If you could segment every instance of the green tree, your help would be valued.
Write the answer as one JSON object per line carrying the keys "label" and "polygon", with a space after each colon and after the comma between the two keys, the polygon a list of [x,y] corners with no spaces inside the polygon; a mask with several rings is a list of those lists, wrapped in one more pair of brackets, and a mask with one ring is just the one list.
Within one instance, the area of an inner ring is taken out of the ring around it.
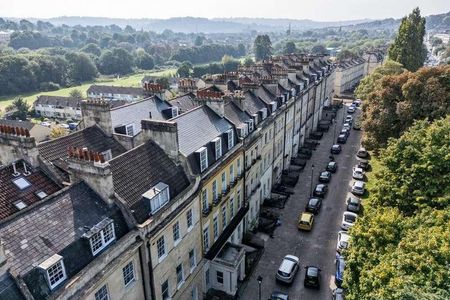
{"label": "green tree", "polygon": [[314,45],[311,49],[311,53],[314,54],[327,54],[328,52],[325,46],[321,44],[318,44]]}
{"label": "green tree", "polygon": [[288,41],[285,45],[283,51],[284,54],[289,54],[298,52],[297,51],[297,49],[295,43],[292,41]]}
{"label": "green tree", "polygon": [[120,48],[113,48],[112,50],[108,50],[104,51],[100,57],[99,61],[100,67],[100,71],[104,74],[109,74],[107,75],[116,74],[127,74],[131,73],[134,65],[134,61],[133,57],[127,50]]}
{"label": "green tree", "polygon": [[255,59],[258,61],[269,58],[272,54],[272,44],[269,36],[267,35],[258,35],[255,40],[254,43],[254,47]]}
{"label": "green tree", "polygon": [[197,46],[201,46],[203,45],[204,37],[202,36],[197,36],[194,43],[196,47]]}
{"label": "green tree", "polygon": [[407,17],[404,17],[401,22],[398,33],[393,43],[388,50],[388,54],[389,58],[402,64],[407,69],[411,71],[416,71],[422,66],[426,58],[426,50],[423,43],[425,32],[425,18],[421,17],[419,8],[415,8],[411,14]]}
{"label": "green tree", "polygon": [[192,67],[191,69],[191,65],[185,62],[183,62],[183,64],[178,68],[177,72],[178,76],[183,77],[189,77],[191,73]]}
{"label": "green tree", "polygon": [[80,89],[75,89],[77,88],[73,89],[72,89],[69,94],[70,97],[79,98],[79,99],[83,98],[83,94]]}
{"label": "green tree", "polygon": [[224,55],[221,61],[225,72],[236,71],[240,64],[239,60],[237,60],[230,56],[226,55]]}
{"label": "green tree", "polygon": [[16,112],[14,112],[14,117],[15,117],[20,120],[25,121],[27,118],[29,112],[30,106],[28,103],[23,100],[23,98],[19,97],[17,99],[16,97],[12,103],[12,108],[16,110]]}
{"label": "green tree", "polygon": [[154,63],[153,59],[145,50],[141,48],[136,51],[136,55],[135,62],[137,67],[144,70],[150,70],[154,68]]}
{"label": "green tree", "polygon": [[93,43],[89,43],[79,50],[82,52],[94,55],[94,56],[99,57],[101,54],[101,48],[97,45]]}
{"label": "green tree", "polygon": [[68,77],[70,82],[75,83],[79,83],[85,81],[89,81],[93,79],[97,76],[98,71],[95,65],[87,54],[79,52],[73,52],[75,53],[70,53],[65,56],[68,62]]}
{"label": "green tree", "polygon": [[251,66],[255,64],[254,60],[250,57],[246,57],[244,60],[243,64],[246,68],[247,67]]}

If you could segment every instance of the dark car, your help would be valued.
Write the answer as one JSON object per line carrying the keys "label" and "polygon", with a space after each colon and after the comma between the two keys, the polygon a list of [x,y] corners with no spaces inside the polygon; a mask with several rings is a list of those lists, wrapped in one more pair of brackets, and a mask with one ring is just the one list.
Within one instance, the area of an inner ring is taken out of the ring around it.
{"label": "dark car", "polygon": [[317,184],[313,192],[313,196],[318,197],[324,198],[326,194],[328,189],[326,184]]}
{"label": "dark car", "polygon": [[319,182],[323,182],[326,183],[330,182],[331,178],[331,172],[327,171],[324,171],[319,174]]}
{"label": "dark car", "polygon": [[336,255],[335,266],[336,264],[335,280],[335,284],[338,286],[336,287],[341,287],[343,282],[343,278],[345,266],[345,262],[344,257],[337,253]]}
{"label": "dark car", "polygon": [[341,144],[345,144],[347,140],[347,135],[345,134],[340,134],[337,139],[337,143]]}
{"label": "dark car", "polygon": [[331,147],[330,152],[333,154],[338,154],[340,153],[342,149],[341,145],[337,144],[335,144]]}
{"label": "dark car", "polygon": [[369,164],[368,160],[364,159],[358,159],[358,165],[357,163],[358,167],[359,167],[366,171],[367,170],[369,169]]}
{"label": "dark car", "polygon": [[314,214],[317,214],[319,211],[321,207],[322,203],[322,199],[320,198],[310,198],[307,205],[306,206],[305,210]]}
{"label": "dark car", "polygon": [[359,212],[361,207],[361,203],[360,199],[352,196],[350,196],[347,200],[347,210],[351,212],[357,213]]}
{"label": "dark car", "polygon": [[332,173],[335,173],[337,170],[337,163],[334,161],[330,161],[327,165],[326,170]]}
{"label": "dark car", "polygon": [[306,269],[304,282],[304,286],[308,288],[313,288],[320,289],[320,269],[314,266],[307,266]]}
{"label": "dark car", "polygon": [[339,135],[346,135],[348,137],[350,134],[350,129],[346,128],[344,128],[340,131]]}
{"label": "dark car", "polygon": [[282,292],[278,291],[274,291],[271,295],[271,296],[270,300],[289,300],[289,296],[286,294]]}

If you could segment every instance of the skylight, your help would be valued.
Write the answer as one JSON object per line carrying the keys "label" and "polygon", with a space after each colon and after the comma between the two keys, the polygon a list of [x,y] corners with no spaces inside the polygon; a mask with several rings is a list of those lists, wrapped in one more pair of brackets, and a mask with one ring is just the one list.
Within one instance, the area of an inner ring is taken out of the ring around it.
{"label": "skylight", "polygon": [[31,183],[29,181],[22,177],[19,178],[15,179],[14,178],[13,183],[21,190],[23,190],[31,186]]}
{"label": "skylight", "polygon": [[35,193],[38,198],[42,200],[43,199],[46,197],[47,197],[47,193],[46,193],[43,191],[38,191]]}
{"label": "skylight", "polygon": [[19,210],[21,210],[27,207],[27,205],[21,200],[16,202],[15,201],[14,206]]}

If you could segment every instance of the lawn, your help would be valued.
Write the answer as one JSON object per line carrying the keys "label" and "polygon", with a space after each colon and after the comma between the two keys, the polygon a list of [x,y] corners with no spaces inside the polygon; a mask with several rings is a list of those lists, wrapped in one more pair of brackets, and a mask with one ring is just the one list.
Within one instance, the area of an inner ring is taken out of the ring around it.
{"label": "lawn", "polygon": [[74,89],[79,89],[85,96],[87,90],[92,84],[105,85],[111,85],[133,87],[140,87],[140,82],[144,75],[161,76],[168,76],[173,75],[176,71],[176,69],[168,69],[160,71],[152,72],[142,72],[135,74],[118,78],[104,77],[100,77],[95,80],[91,82],[85,83],[81,85],[68,88],[63,88],[56,91],[46,92],[35,92],[24,94],[12,96],[4,96],[0,97],[0,112],[4,111],[4,109],[12,103],[14,98],[19,96],[23,97],[25,101],[31,105],[35,101],[37,97],[41,95],[62,96],[69,96],[69,93]]}

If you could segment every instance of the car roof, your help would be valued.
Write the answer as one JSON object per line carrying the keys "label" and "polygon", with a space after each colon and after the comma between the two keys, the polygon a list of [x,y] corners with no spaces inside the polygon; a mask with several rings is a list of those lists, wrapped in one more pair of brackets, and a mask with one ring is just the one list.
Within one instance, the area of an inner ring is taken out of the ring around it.
{"label": "car roof", "polygon": [[348,215],[353,216],[357,218],[358,215],[355,213],[347,211],[346,210],[343,214],[344,216]]}
{"label": "car roof", "polygon": [[319,272],[319,269],[317,267],[313,266],[307,266],[306,273],[309,276],[317,277]]}
{"label": "car roof", "polygon": [[313,217],[313,214],[308,212],[302,212],[301,217],[301,219],[300,217],[301,221],[303,221],[310,222]]}
{"label": "car roof", "polygon": [[287,255],[283,258],[285,259],[292,260],[298,262],[299,262],[299,258],[293,255]]}
{"label": "car roof", "polygon": [[292,269],[296,262],[298,262],[298,258],[294,256],[290,255],[286,255],[283,260],[279,268],[279,271],[286,273],[289,273]]}
{"label": "car roof", "polygon": [[362,181],[358,181],[360,180],[354,182],[354,186],[360,187],[364,187],[365,183]]}
{"label": "car roof", "polygon": [[350,236],[347,232],[343,231],[339,231],[338,234],[338,238],[340,235],[340,240],[343,241],[348,241],[350,238]]}
{"label": "car roof", "polygon": [[309,205],[310,203],[314,205],[318,203],[320,200],[320,198],[319,198],[313,197],[315,198],[310,198],[308,202]]}
{"label": "car roof", "polygon": [[322,189],[327,186],[325,185],[327,184],[317,184],[316,189]]}
{"label": "car roof", "polygon": [[345,137],[345,135],[344,134],[340,134],[339,137]]}
{"label": "car roof", "polygon": [[363,169],[357,166],[355,166],[354,169],[354,171],[363,172]]}

